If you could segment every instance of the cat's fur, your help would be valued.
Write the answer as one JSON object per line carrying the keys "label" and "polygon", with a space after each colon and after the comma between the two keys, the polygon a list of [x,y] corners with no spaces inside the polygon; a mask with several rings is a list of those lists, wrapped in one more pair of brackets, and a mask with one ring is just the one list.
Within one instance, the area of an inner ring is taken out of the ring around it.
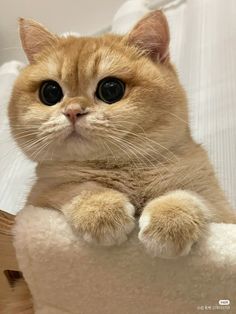
{"label": "cat's fur", "polygon": [[[37,180],[28,198],[27,204],[61,210],[73,228],[85,241],[101,245],[114,245],[125,241],[135,225],[135,218],[139,218],[140,232],[138,237],[151,254],[169,258],[188,254],[192,245],[205,233],[209,222],[236,222],[236,218],[219,185],[205,150],[192,139],[189,128],[186,97],[175,70],[170,62],[169,49],[169,34],[167,22],[162,12],[155,11],[143,18],[130,33],[124,36],[106,35],[97,38],[75,37],[60,38],[50,33],[40,25],[30,20],[20,20],[20,30],[23,47],[31,63],[21,73],[15,84],[9,108],[9,114],[12,132],[19,145],[28,157],[38,162],[37,171]],[[124,97],[116,104],[108,105],[95,98],[96,86],[101,79],[108,76],[115,76],[126,82],[126,91]],[[38,95],[40,83],[48,79],[56,80],[62,87],[65,94],[63,101],[52,107],[47,107],[40,102]],[[68,107],[88,113],[77,119],[74,133],[72,123],[61,113]]]}

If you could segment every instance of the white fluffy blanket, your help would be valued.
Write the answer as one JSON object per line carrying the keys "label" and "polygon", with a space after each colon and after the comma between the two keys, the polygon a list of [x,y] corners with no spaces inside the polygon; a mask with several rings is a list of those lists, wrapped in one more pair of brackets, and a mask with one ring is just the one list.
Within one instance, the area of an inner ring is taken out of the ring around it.
{"label": "white fluffy blanket", "polygon": [[225,305],[224,310],[228,313],[236,313],[235,297],[236,293],[236,225],[216,224],[211,224],[208,237],[197,244],[193,249],[190,255],[176,260],[166,260],[148,256],[138,239],[135,231],[129,240],[119,247],[109,248],[91,247],[76,237],[62,214],[54,210],[32,207],[28,207],[19,213],[16,219],[15,233],[16,233],[15,245],[19,262],[33,295],[37,314],[143,314],[183,314],[198,313],[207,306],[209,310],[220,312],[223,308],[219,304],[219,300],[231,300],[231,309]]}

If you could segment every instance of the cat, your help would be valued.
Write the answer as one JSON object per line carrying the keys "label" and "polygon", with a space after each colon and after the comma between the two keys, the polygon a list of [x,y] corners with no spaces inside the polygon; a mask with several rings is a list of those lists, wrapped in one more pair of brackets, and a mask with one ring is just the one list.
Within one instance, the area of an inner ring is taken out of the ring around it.
{"label": "cat", "polygon": [[37,170],[37,181],[33,187],[27,201],[28,205],[47,207],[62,211],[74,230],[86,241],[102,245],[111,245],[123,243],[135,225],[135,218],[139,216],[140,231],[139,238],[151,253],[163,257],[175,257],[187,254],[193,245],[206,230],[209,222],[234,222],[236,217],[219,186],[205,150],[192,139],[189,128],[186,97],[175,70],[170,61],[169,48],[169,31],[167,21],[163,13],[158,10],[149,14],[139,21],[130,33],[124,36],[108,34],[97,38],[73,37],[61,38],[51,33],[39,24],[31,20],[20,19],[20,34],[23,47],[30,63],[20,74],[15,84],[9,107],[9,116],[12,133],[18,144],[27,156],[38,163]]}
{"label": "cat", "polygon": [[190,133],[186,96],[175,69],[171,62],[169,50],[170,35],[167,20],[162,11],[157,10],[150,13],[140,20],[129,33],[123,36],[108,34],[97,37],[60,37],[50,32],[40,24],[32,20],[20,19],[20,35],[23,47],[30,64],[22,70],[14,86],[9,106],[9,115],[11,131],[18,145],[29,158],[37,162],[37,179],[28,197],[26,206],[30,205],[55,209],[62,212],[78,237],[91,244],[109,246],[124,243],[135,226],[135,222],[139,220],[139,239],[150,254],[165,258],[174,258],[183,256],[189,253],[194,243],[207,234],[209,222],[236,223],[236,217],[217,181],[213,168],[203,147],[194,141]]}

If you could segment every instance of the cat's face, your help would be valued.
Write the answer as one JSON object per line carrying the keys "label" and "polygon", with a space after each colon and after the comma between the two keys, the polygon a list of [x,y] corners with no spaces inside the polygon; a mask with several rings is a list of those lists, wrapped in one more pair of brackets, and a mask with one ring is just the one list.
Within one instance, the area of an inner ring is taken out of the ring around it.
{"label": "cat's face", "polygon": [[31,21],[21,21],[21,35],[24,48],[31,63],[22,71],[15,85],[9,108],[9,114],[12,131],[19,145],[30,158],[37,161],[44,160],[76,160],[135,159],[149,158],[150,154],[162,153],[177,143],[186,130],[186,125],[183,120],[187,119],[185,97],[174,70],[169,62],[168,49],[168,29],[160,29],[160,20],[156,38],[152,32],[148,38],[148,28],[153,27],[153,18],[165,19],[160,12],[156,15],[152,14],[141,21],[130,34],[122,37],[113,35],[107,35],[97,38],[78,38],[74,37],[60,38],[48,32],[39,25]]}

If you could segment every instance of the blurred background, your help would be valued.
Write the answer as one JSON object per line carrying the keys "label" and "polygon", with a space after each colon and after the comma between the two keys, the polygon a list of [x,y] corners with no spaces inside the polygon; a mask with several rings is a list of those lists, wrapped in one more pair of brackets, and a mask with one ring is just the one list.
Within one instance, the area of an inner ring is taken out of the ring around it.
{"label": "blurred background", "polygon": [[25,58],[22,52],[19,41],[17,27],[17,19],[20,17],[32,18],[47,26],[48,29],[57,33],[62,33],[66,31],[71,31],[78,32],[83,35],[93,34],[101,31],[109,25],[110,25],[114,14],[125,0],[69,0],[65,1],[53,0],[1,0],[0,21],[0,64],[6,61],[13,59],[25,61]]}

